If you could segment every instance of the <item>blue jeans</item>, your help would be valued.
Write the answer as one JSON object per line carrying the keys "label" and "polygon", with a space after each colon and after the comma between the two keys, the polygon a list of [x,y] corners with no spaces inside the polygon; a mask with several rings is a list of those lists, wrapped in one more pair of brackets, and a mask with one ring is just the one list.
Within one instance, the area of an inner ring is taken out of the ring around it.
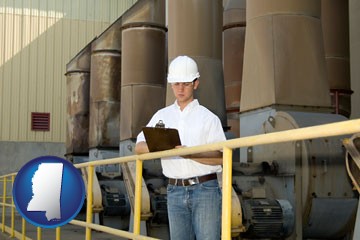
{"label": "blue jeans", "polygon": [[220,240],[221,224],[221,192],[217,179],[186,187],[170,185],[167,186],[167,201],[170,232],[170,240],[192,240],[196,238],[196,240]]}

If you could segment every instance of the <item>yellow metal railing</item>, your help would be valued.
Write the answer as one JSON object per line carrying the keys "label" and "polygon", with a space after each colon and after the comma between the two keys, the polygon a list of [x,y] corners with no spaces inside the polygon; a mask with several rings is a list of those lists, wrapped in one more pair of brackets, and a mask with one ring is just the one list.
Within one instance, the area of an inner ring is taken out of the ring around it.
{"label": "yellow metal railing", "polygon": [[[222,204],[222,239],[231,239],[231,203],[232,181],[232,149],[267,144],[311,139],[351,134],[360,132],[360,119],[327,124],[271,133],[252,136],[229,140],[222,142],[193,147],[183,148],[151,153],[94,161],[74,165],[78,168],[88,168],[87,196],[87,203],[86,222],[73,220],[69,223],[86,228],[85,240],[91,240],[91,230],[95,230],[105,232],[117,236],[132,239],[155,239],[153,238],[140,235],[141,201],[142,167],[143,161],[156,159],[164,157],[179,156],[204,152],[222,150],[223,155]],[[94,166],[125,163],[130,161],[136,161],[136,167],[134,221],[134,231],[133,233],[95,224],[92,223],[92,197]],[[26,239],[25,234],[25,220],[23,220],[23,228],[20,236],[13,228],[13,222],[9,228],[5,224],[5,208],[10,207],[14,208],[14,204],[9,204],[5,201],[8,197],[6,193],[7,178],[11,177],[12,184],[16,174],[10,174],[0,177],[3,182],[3,193],[1,206],[3,210],[2,221],[2,231],[8,232],[19,239]],[[56,228],[56,239],[60,239],[60,228]],[[41,229],[38,227],[38,240],[41,240]]]}

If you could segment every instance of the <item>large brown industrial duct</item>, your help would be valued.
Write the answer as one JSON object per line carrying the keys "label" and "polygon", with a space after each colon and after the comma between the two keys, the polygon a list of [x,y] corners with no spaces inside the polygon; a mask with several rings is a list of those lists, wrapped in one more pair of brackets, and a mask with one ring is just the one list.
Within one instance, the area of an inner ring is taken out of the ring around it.
{"label": "large brown industrial duct", "polygon": [[122,34],[122,71],[121,76],[122,80],[121,87],[121,105],[120,128],[120,140],[134,139],[141,130],[141,128],[147,124],[153,114],[165,105],[165,96],[166,64],[165,53],[166,39],[165,16],[165,1],[147,0],[137,1],[137,3],[123,15]]}
{"label": "large brown industrial duct", "polygon": [[241,86],[243,67],[244,46],[245,40],[246,14],[246,0],[229,0],[224,8],[223,23],[223,62],[224,72],[225,94],[227,117],[228,125],[230,126],[230,130],[236,137],[240,137],[239,126],[240,128],[239,117]]}
{"label": "large brown industrial duct", "polygon": [[245,43],[244,64],[240,108],[241,112],[252,110],[268,106],[297,107],[314,107],[328,111],[330,106],[329,84],[326,78],[326,67],[323,40],[320,17],[320,0],[274,0],[270,1],[264,0],[252,0],[247,2],[247,22]]}
{"label": "large brown industrial duct", "polygon": [[324,40],[325,54],[327,69],[327,75],[330,87],[332,101],[332,105],[335,109],[334,112],[349,117],[351,113],[351,93],[352,93],[350,85],[350,61],[349,22],[349,4],[348,0],[321,0],[321,16]]}
{"label": "large brown industrial duct", "polygon": [[66,74],[67,102],[66,135],[66,155],[87,154],[89,147],[88,143],[89,121],[89,117],[90,73],[91,51],[91,42],[86,47],[79,52],[66,66]]}
{"label": "large brown industrial duct", "polygon": [[90,89],[90,118],[89,141],[89,148],[113,148],[118,148],[119,140],[120,103],[121,66],[121,17],[106,30],[92,43],[91,66]]}
{"label": "large brown industrial duct", "polygon": [[[221,120],[223,125],[227,125],[226,117],[222,57],[222,32],[223,12],[222,1],[212,0],[189,0],[187,1],[168,1],[168,57],[170,62],[176,57],[180,55],[187,55],[193,58],[198,64],[200,75],[200,84],[198,89],[195,93],[195,97],[199,99],[200,103],[218,115]],[[167,97],[166,101],[168,105],[173,103],[174,99],[172,91],[168,85]]]}

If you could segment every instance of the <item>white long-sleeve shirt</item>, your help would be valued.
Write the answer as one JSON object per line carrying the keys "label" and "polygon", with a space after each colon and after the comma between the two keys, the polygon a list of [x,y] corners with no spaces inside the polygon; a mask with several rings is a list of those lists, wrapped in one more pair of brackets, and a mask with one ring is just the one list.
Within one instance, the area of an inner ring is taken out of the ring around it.
{"label": "white long-sleeve shirt", "polygon": [[[190,103],[181,111],[177,102],[156,112],[147,125],[150,127],[154,127],[161,119],[167,128],[176,128],[179,133],[181,144],[188,147],[217,142],[224,141],[226,140],[219,118],[206,108],[200,105],[196,99]],[[163,173],[166,177],[173,178],[188,178],[222,171],[221,165],[208,165],[199,163],[192,160],[180,157],[162,158],[161,161]],[[137,137],[137,143],[146,140],[142,131]]]}

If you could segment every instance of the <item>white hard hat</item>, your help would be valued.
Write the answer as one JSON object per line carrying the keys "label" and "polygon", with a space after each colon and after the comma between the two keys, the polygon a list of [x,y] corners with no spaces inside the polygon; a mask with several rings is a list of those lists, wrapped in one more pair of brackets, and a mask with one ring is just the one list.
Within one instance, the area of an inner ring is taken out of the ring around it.
{"label": "white hard hat", "polygon": [[191,82],[200,77],[200,76],[196,62],[191,58],[187,56],[178,56],[170,63],[169,68],[168,75],[167,79],[169,83],[182,82]]}

